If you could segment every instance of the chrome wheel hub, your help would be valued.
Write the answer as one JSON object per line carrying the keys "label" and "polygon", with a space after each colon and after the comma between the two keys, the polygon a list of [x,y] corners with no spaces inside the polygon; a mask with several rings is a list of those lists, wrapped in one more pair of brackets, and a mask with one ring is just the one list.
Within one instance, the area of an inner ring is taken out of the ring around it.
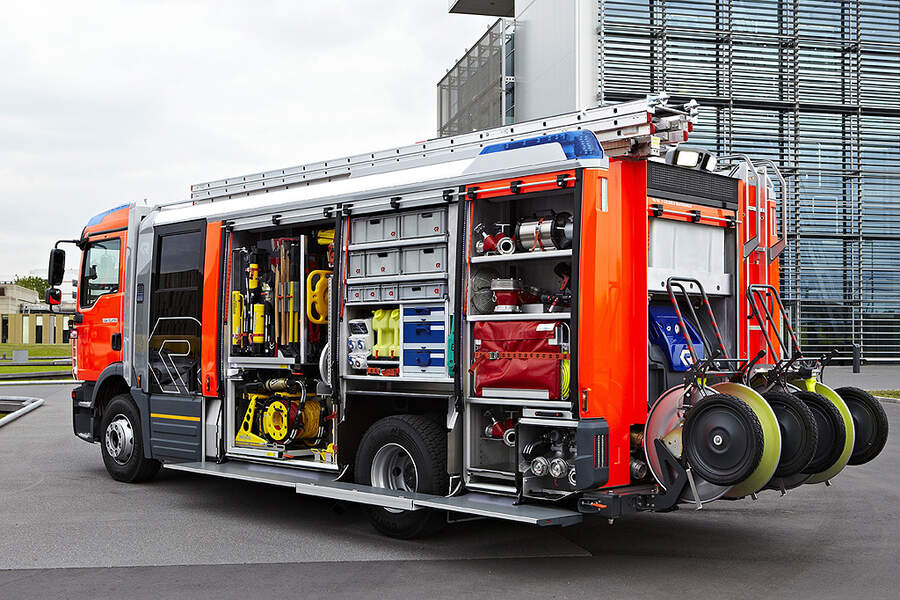
{"label": "chrome wheel hub", "polygon": [[[416,466],[409,452],[399,444],[389,443],[380,448],[374,457],[370,471],[371,483],[374,487],[410,492],[416,492],[418,484],[418,476]],[[402,512],[396,509],[385,509],[394,512]]]}
{"label": "chrome wheel hub", "polygon": [[106,451],[118,464],[123,465],[127,463],[131,457],[134,451],[134,431],[131,423],[125,415],[120,414],[115,416],[108,426],[105,433],[104,440]]}

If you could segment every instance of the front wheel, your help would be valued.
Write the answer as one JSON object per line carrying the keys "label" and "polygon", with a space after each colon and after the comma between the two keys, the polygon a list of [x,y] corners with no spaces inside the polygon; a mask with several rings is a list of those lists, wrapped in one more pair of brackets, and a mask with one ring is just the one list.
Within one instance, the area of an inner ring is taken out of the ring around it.
{"label": "front wheel", "polygon": [[102,421],[101,452],[106,469],[113,479],[124,482],[135,483],[152,479],[160,469],[161,462],[144,457],[139,413],[129,394],[120,394],[113,397],[105,409]]}
{"label": "front wheel", "polygon": [[[404,492],[442,495],[447,493],[448,484],[446,448],[447,444],[446,431],[434,421],[418,415],[398,415],[384,418],[376,422],[362,438],[356,459],[355,470],[357,482],[365,485]],[[429,510],[407,511],[369,505],[366,510],[373,525],[379,532],[392,537],[408,539],[430,535],[440,530],[447,521],[444,512]]]}

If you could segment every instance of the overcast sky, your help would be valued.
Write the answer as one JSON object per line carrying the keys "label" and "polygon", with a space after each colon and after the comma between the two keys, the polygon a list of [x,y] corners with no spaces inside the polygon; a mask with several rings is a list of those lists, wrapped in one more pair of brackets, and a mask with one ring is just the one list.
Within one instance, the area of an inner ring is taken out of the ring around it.
{"label": "overcast sky", "polygon": [[[86,2],[5,2],[0,27],[0,272],[0,281],[46,266],[49,249],[56,239],[77,237],[90,216],[117,205],[144,198],[156,203],[186,198],[192,183],[406,144],[436,135],[436,83],[491,24],[493,18],[447,14],[448,0],[324,1],[104,2],[93,0]],[[70,267],[78,263],[69,247]]]}

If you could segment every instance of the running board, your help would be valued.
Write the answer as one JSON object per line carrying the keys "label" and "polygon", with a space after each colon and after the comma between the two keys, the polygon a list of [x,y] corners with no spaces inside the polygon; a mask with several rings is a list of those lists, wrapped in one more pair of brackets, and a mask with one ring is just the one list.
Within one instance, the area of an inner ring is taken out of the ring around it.
{"label": "running board", "polygon": [[332,473],[317,472],[231,461],[219,464],[211,462],[165,463],[164,467],[169,469],[294,488],[297,493],[307,495],[403,510],[417,510],[428,508],[501,519],[543,526],[557,525],[566,526],[581,522],[582,516],[579,512],[551,506],[518,504],[514,498],[471,492],[461,496],[446,497],[389,490],[358,484],[334,481]]}

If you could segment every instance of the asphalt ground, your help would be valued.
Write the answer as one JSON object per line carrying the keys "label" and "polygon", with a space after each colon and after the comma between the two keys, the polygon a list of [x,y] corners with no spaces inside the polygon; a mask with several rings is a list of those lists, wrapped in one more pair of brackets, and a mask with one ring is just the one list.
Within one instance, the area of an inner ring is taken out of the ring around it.
{"label": "asphalt ground", "polygon": [[72,435],[69,386],[2,387],[0,394],[45,397],[47,404],[0,430],[0,599],[37,598],[313,598],[454,598],[473,595],[486,598],[678,597],[693,598],[897,598],[900,577],[900,404],[885,404],[893,433],[883,454],[866,466],[847,468],[831,485],[804,486],[782,497],[776,492],[763,492],[758,500],[718,501],[698,511],[687,509],[668,514],[639,514],[612,524],[597,518],[569,528],[542,528],[490,520],[476,520],[450,525],[440,536],[426,540],[400,541],[380,536],[370,527],[360,508],[297,495],[286,489],[165,470],[150,484],[117,484],[107,476],[97,447]]}

